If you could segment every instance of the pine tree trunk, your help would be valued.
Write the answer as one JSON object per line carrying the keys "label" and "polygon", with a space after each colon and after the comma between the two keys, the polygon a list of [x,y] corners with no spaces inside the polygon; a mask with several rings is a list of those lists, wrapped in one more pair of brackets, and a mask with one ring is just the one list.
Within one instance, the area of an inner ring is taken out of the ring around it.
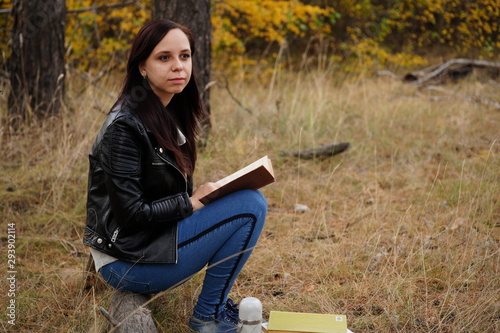
{"label": "pine tree trunk", "polygon": [[[194,69],[196,72],[200,90],[206,110],[210,115],[209,94],[209,90],[205,88],[209,82],[210,78],[211,64],[211,45],[212,39],[211,10],[211,0],[154,0],[153,18],[158,19],[168,19],[186,26],[191,30],[195,37],[196,47],[196,53],[194,57]],[[202,136],[206,141],[210,127],[210,117],[203,122],[203,132]]]}
{"label": "pine tree trunk", "polygon": [[14,17],[14,22],[12,32],[12,53],[8,63],[11,87],[8,100],[9,112],[15,122],[28,119],[33,116],[45,116],[58,113],[64,92],[64,78],[65,72],[64,53],[64,41],[66,6],[64,0],[14,0],[12,13]]}

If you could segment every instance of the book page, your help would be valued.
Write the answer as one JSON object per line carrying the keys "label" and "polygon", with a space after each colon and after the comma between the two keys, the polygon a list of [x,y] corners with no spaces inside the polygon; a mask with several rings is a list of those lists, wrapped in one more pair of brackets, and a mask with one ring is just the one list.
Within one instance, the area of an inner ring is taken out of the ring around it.
{"label": "book page", "polygon": [[270,169],[271,170],[269,170],[270,162],[269,164],[270,161],[267,155],[252,163],[232,174],[224,178],[217,181],[216,183],[222,186],[223,186],[232,181],[246,174],[262,165],[268,169],[272,175],[273,174],[272,165]]}

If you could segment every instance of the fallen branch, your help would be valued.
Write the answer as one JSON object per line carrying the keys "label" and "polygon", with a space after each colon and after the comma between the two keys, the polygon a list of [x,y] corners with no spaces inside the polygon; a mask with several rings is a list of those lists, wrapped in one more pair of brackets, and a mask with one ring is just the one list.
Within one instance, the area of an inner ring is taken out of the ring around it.
{"label": "fallen branch", "polygon": [[405,82],[409,82],[418,87],[426,85],[440,83],[449,78],[455,79],[462,78],[472,73],[474,68],[486,68],[494,70],[497,76],[500,71],[500,62],[491,62],[482,60],[464,59],[452,59],[439,66],[432,66],[423,70],[405,75],[403,79]]}
{"label": "fallen branch", "polygon": [[100,312],[113,327],[115,327],[119,325],[120,323],[115,319],[111,316],[111,315],[104,307],[100,306],[99,309]]}
{"label": "fallen branch", "polygon": [[316,148],[299,150],[291,151],[281,151],[280,154],[285,155],[297,157],[303,159],[312,159],[318,157],[330,157],[336,155],[345,151],[350,148],[350,143],[346,142],[342,142],[340,143],[336,143],[324,145]]}
{"label": "fallen branch", "polygon": [[378,71],[375,73],[376,75],[381,77],[382,76],[387,76],[391,78],[400,80],[401,78],[397,75],[388,70],[381,70],[383,71]]}

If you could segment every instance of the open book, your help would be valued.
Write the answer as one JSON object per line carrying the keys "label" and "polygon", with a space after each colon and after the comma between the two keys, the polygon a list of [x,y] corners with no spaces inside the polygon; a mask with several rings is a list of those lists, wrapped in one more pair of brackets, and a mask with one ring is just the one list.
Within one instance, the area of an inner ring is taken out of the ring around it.
{"label": "open book", "polygon": [[275,178],[271,161],[267,155],[252,163],[232,174],[216,182],[220,187],[212,192],[204,196],[204,197],[199,200],[205,205],[235,191],[246,189],[255,190],[274,182]]}

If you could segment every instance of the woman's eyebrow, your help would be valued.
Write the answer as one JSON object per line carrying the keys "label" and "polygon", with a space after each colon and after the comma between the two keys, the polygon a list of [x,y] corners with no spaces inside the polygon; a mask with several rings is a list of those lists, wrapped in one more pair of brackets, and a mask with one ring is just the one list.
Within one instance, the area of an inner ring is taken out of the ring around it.
{"label": "woman's eyebrow", "polygon": [[[165,53],[169,54],[173,52],[172,51],[166,50],[161,50],[157,52],[156,53],[156,54],[160,54]],[[187,52],[191,52],[191,49],[187,48],[187,49],[180,50],[181,53]]]}

